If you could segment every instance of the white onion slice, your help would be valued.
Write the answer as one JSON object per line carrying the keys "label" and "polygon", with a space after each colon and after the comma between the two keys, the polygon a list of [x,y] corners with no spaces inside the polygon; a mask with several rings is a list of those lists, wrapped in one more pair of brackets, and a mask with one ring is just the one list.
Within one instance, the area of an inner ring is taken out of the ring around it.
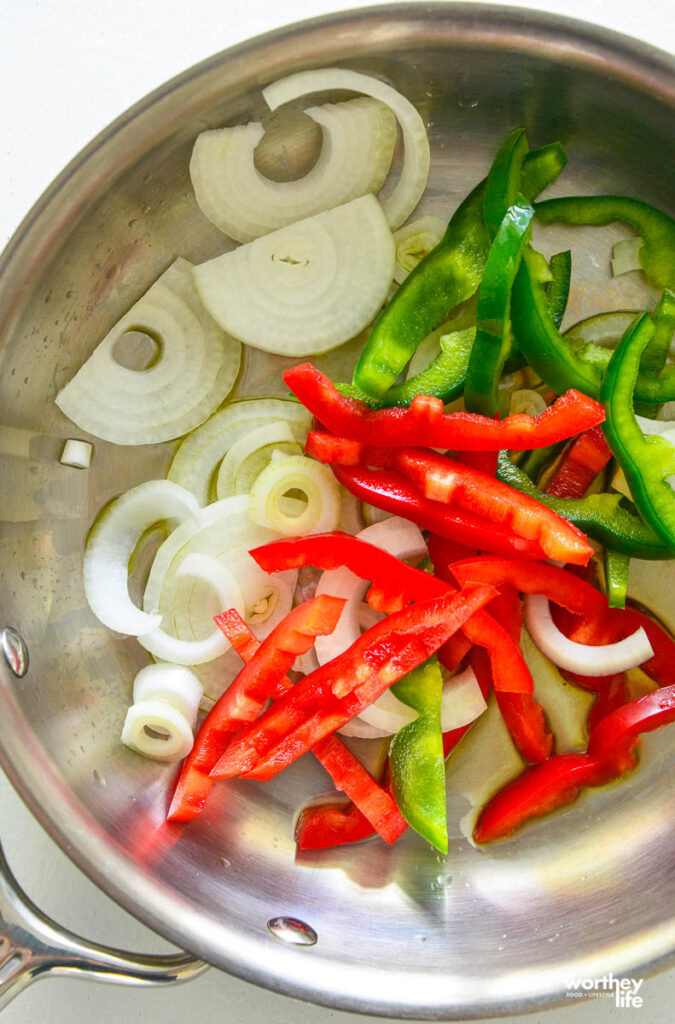
{"label": "white onion slice", "polygon": [[116,499],[102,512],[88,536],[83,563],[84,588],[87,600],[96,617],[110,629],[131,635],[138,635],[158,627],[161,616],[141,611],[132,603],[128,590],[128,564],[135,547],[143,533],[155,523],[170,518],[184,519],[189,527],[200,510],[195,497],[177,484],[163,480],[155,480],[138,485]]}
{"label": "white onion slice", "polygon": [[394,270],[394,241],[377,198],[368,195],[285,227],[194,267],[194,278],[204,306],[224,330],[255,348],[283,355],[304,356],[333,348],[356,336],[372,320],[385,301]]}
{"label": "white onion slice", "polygon": [[[249,516],[253,522],[287,536],[297,536],[309,533],[330,532],[336,528],[341,510],[340,490],[329,468],[303,455],[274,458],[255,480],[249,495]],[[306,504],[286,498],[287,493],[294,490],[304,493],[307,499]],[[300,507],[299,514],[295,514],[296,506]]]}
{"label": "white onion slice", "polygon": [[203,688],[198,678],[186,667],[168,663],[146,665],[135,677],[133,691],[133,700],[135,704],[148,700],[162,700],[176,708],[185,718],[193,730],[203,694]]}
{"label": "white onion slice", "polygon": [[272,110],[308,94],[327,90],[342,89],[361,93],[379,100],[387,105],[395,115],[401,128],[404,147],[403,165],[399,179],[393,191],[383,204],[388,221],[393,230],[398,227],[410,216],[425,190],[430,164],[430,148],[424,122],[413,104],[394,88],[375,78],[352,70],[337,68],[325,68],[296,73],[271,84],[263,90],[263,97]]}
{"label": "white onion slice", "polygon": [[[187,640],[175,637],[160,628],[138,637],[139,643],[155,657],[181,665],[199,665],[212,660],[225,652],[231,644],[219,628],[215,626],[209,636],[202,640]],[[243,615],[244,608],[242,594],[234,575],[224,564],[215,557],[202,554],[193,553],[186,556],[176,571],[177,576],[190,576],[207,582],[217,593],[221,610],[233,608]]]}
{"label": "white onion slice", "polygon": [[525,624],[533,640],[541,652],[559,667],[586,676],[602,676],[622,672],[638,666],[653,656],[653,650],[646,633],[642,626],[628,637],[613,644],[594,646],[577,643],[566,637],[556,626],[552,618],[548,599],[542,595],[525,595]]}
{"label": "white onion slice", "polygon": [[184,715],[173,705],[163,700],[144,700],[131,706],[128,710],[121,737],[122,742],[136,752],[146,757],[163,762],[171,762],[181,760],[191,751],[194,742],[192,730]]}
{"label": "white onion slice", "polygon": [[547,407],[547,404],[542,394],[534,390],[521,388],[513,391],[510,397],[509,408],[509,415],[514,415],[525,414],[534,417],[544,413]]}
{"label": "white onion slice", "polygon": [[[370,583],[360,579],[346,567],[323,572],[316,588],[316,595],[324,594],[347,599],[335,629],[329,636],[316,636],[315,649],[321,666],[346,651],[361,635],[360,620],[362,602]],[[356,537],[379,547],[402,560],[418,560],[426,554],[427,548],[420,530],[417,526],[399,517],[391,517],[363,529]]]}
{"label": "white onion slice", "polygon": [[175,454],[168,473],[168,478],[193,492],[203,507],[215,496],[215,477],[219,464],[230,447],[242,436],[258,426],[264,426],[272,420],[282,420],[287,423],[295,441],[304,446],[312,418],[303,405],[295,401],[279,399],[254,399],[230,404],[216,413],[183,441]]}
{"label": "white onion slice", "polygon": [[300,455],[303,451],[296,442],[289,426],[284,420],[278,420],[256,427],[237,440],[229,449],[221,462],[217,478],[216,489],[218,500],[233,494],[248,494],[252,484],[260,471],[269,463],[272,452],[276,449],[287,455]]}
{"label": "white onion slice", "polygon": [[438,217],[428,215],[411,222],[397,229],[394,234],[395,250],[395,261],[394,280],[400,285],[429,252],[438,245],[446,230],[446,223]]}
{"label": "white onion slice", "polygon": [[205,216],[223,232],[237,241],[245,243],[287,225],[368,193],[378,193],[388,173],[396,140],[396,123],[389,108],[371,97],[307,109],[306,114],[322,126],[323,144],[317,161],[309,172],[297,180],[278,182],[265,177],[254,167],[255,150],[264,133],[263,125],[255,123],[203,132],[196,140],[190,163],[190,174],[197,202]]}
{"label": "white onion slice", "polygon": [[[239,341],[227,336],[203,308],[194,285],[191,263],[181,258],[173,263],[107,334],[74,377],[57,395],[56,404],[76,424],[93,435],[121,445],[137,445],[155,443],[178,437],[192,430],[209,417],[231,391],[239,371],[241,348]],[[132,370],[115,361],[114,351],[121,338],[128,332],[142,332],[158,345],[157,358],[145,370]]]}

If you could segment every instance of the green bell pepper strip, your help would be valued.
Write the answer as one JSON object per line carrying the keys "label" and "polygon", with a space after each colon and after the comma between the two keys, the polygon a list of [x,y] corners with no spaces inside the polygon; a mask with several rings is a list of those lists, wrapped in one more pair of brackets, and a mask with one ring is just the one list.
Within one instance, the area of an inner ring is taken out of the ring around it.
{"label": "green bell pepper strip", "polygon": [[[441,352],[425,369],[404,381],[394,384],[379,401],[367,395],[353,384],[340,383],[335,386],[343,395],[361,400],[373,408],[397,406],[408,406],[416,396],[422,394],[437,397],[446,403],[462,395],[464,391],[469,358],[475,337],[476,328],[473,326],[440,334],[439,341]],[[556,326],[560,326],[566,306],[569,290],[571,259],[568,251],[552,255],[550,263],[551,280],[546,289],[545,300]],[[517,351],[505,361],[503,371],[509,373],[519,370],[525,365],[525,360]]]}
{"label": "green bell pepper strip", "polygon": [[[543,286],[541,256],[530,248],[525,248],[511,294],[511,320],[517,344],[531,366],[547,385],[560,394],[572,387],[594,398],[599,398],[602,381],[612,355],[611,350],[590,342],[574,345],[567,341],[559,332],[550,315]],[[635,399],[640,402],[658,404],[675,399],[675,366],[667,366],[657,377],[643,371],[638,376],[635,388]],[[670,304],[665,304],[662,315],[665,323],[670,323]]]}
{"label": "green bell pepper strip", "polygon": [[[363,392],[379,400],[395,382],[421,341],[459,304],[472,296],[480,284],[490,242],[483,220],[483,205],[485,186],[484,180],[465,199],[452,217],[441,241],[418,265],[406,279],[376,321],[354,371],[353,384]],[[524,194],[530,201],[562,170],[567,159],[561,146],[548,146],[528,154],[523,165]]]}
{"label": "green bell pepper strip", "polygon": [[490,417],[507,414],[508,394],[499,391],[499,384],[507,357],[511,354],[513,345],[509,314],[511,288],[519,266],[522,249],[527,239],[534,211],[523,197],[519,197],[508,209],[494,237],[486,263],[478,294],[476,336],[469,358],[464,392],[466,411]]}
{"label": "green bell pepper strip", "polygon": [[653,560],[666,560],[675,558],[675,551],[664,544],[660,537],[632,511],[633,506],[618,493],[595,493],[580,499],[559,498],[546,494],[536,487],[525,473],[511,461],[507,454],[502,451],[498,459],[497,478],[519,491],[539,501],[571,522],[593,539],[607,547],[635,558]]}
{"label": "green bell pepper strip", "polygon": [[647,314],[642,314],[628,329],[619,343],[610,360],[600,393],[606,412],[603,433],[625,476],[638,511],[664,543],[675,551],[675,492],[667,479],[675,474],[675,446],[659,434],[645,437],[637,422],[633,408],[633,393],[643,351],[653,336],[654,328]]}
{"label": "green bell pepper strip", "polygon": [[491,240],[495,239],[508,210],[517,200],[521,193],[522,166],[529,149],[524,129],[520,128],[510,133],[496,154],[486,180],[483,201],[483,220]]}
{"label": "green bell pepper strip", "polygon": [[[657,381],[663,372],[675,331],[675,293],[667,288],[663,293],[652,317],[654,325],[654,334],[643,353],[641,363],[641,374]],[[658,412],[658,403],[651,403],[637,400],[635,404],[636,412],[654,419]]]}
{"label": "green bell pepper strip", "polygon": [[604,225],[618,221],[628,223],[644,240],[638,256],[641,266],[650,282],[658,288],[675,288],[675,221],[668,215],[644,202],[627,196],[606,195],[600,196],[559,198],[545,201],[536,205],[535,212],[538,219],[545,224],[560,222],[576,225]]}
{"label": "green bell pepper strip", "polygon": [[553,255],[549,262],[549,268],[551,275],[551,280],[546,289],[546,303],[550,315],[557,329],[561,325],[568,302],[571,279],[571,250],[565,250]]}
{"label": "green bell pepper strip", "polygon": [[610,608],[625,608],[630,560],[630,556],[605,548],[604,556],[605,587]]}
{"label": "green bell pepper strip", "polygon": [[448,847],[444,753],[441,726],[441,713],[443,682],[438,660],[431,659],[408,674],[392,686],[391,690],[398,699],[418,713],[418,717],[400,730],[393,738],[390,751],[391,789],[397,805],[403,817],[413,829],[442,853],[447,853]]}

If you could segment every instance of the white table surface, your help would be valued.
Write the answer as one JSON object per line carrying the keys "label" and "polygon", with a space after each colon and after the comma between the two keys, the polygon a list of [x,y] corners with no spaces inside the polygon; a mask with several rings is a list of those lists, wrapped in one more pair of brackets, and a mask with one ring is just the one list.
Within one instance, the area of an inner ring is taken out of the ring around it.
{"label": "white table surface", "polygon": [[[337,9],[364,6],[338,0],[155,0],[0,0],[0,186],[4,200],[0,207],[0,248],[4,245],[31,205],[64,165],[114,117],[163,81],[215,52],[272,28]],[[212,969],[190,984],[162,992],[56,979],[30,989],[5,1010],[2,1024],[117,1024],[120,1020],[174,1024],[213,1019],[234,1024],[364,1024],[372,1018],[313,1007],[259,989]],[[0,837],[19,880],[40,907],[70,929],[103,943],[151,952],[168,949],[168,945],[116,906],[77,870],[34,821],[4,777],[0,773]],[[666,5],[627,0],[530,0],[529,7],[584,19],[613,28],[667,50],[673,50],[675,25]],[[619,1013],[645,1024],[666,1024],[673,1019],[675,969],[644,982],[642,1009],[616,1010],[611,999],[574,1001],[569,1007],[521,1018],[522,1024],[606,1024]]]}

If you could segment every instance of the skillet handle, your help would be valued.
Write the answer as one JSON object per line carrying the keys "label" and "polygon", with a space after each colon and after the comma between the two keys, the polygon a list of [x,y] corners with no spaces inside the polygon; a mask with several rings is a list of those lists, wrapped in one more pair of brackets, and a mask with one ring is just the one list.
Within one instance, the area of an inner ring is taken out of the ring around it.
{"label": "skillet handle", "polygon": [[80,977],[98,981],[147,986],[187,981],[202,972],[208,965],[185,953],[162,955],[148,955],[126,952],[89,942],[62,928],[41,912],[20,888],[8,865],[0,844],[0,1011],[32,982],[48,976]]}

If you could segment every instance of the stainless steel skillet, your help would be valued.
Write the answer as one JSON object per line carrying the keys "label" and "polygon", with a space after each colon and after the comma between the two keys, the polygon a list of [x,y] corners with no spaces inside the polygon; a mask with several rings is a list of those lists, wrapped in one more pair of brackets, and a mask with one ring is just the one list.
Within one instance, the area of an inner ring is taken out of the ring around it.
{"label": "stainless steel skillet", "polygon": [[[525,122],[534,144],[562,136],[572,157],[563,191],[628,191],[668,207],[672,150],[673,69],[661,54],[594,29],[501,8],[395,5],[288,30],[213,59],[152,96],[100,137],[60,178],[22,227],[4,256],[1,284],[2,336],[2,438],[1,624],[19,628],[30,651],[30,671],[20,682],[7,670],[1,688],[3,762],[24,797],[73,858],[120,902],[160,932],[219,966],[271,987],[332,1005],[404,1016],[463,1017],[518,1011],[562,999],[568,975],[654,969],[672,953],[672,808],[666,784],[669,761],[667,735],[650,742],[642,771],[626,786],[591,795],[575,807],[492,852],[477,854],[458,836],[446,865],[412,842],[390,852],[369,844],[348,853],[294,863],[291,824],[294,810],[326,783],[304,766],[269,792],[236,784],[212,804],[207,820],[172,846],[161,825],[166,773],[132,760],[116,743],[131,676],[142,657],[131,641],[112,641],[85,611],[78,569],[83,537],[96,510],[110,495],[165,468],[171,448],[125,451],[98,443],[91,473],[75,475],[56,463],[57,442],[73,432],[51,403],[55,392],[118,315],[179,251],[199,260],[219,245],[190,199],[186,170],[191,141],[202,127],[253,117],[261,108],[257,86],[298,67],[340,63],[386,76],[415,101],[430,120],[434,163],[427,211],[449,211],[485,169],[495,145],[509,127]],[[613,233],[593,237],[576,292],[576,315],[642,300],[621,281],[610,286],[590,257],[601,259]],[[288,914],[314,927],[319,942],[305,949],[282,946],[266,931],[266,921]],[[258,386],[260,367],[250,366],[240,394]]]}

